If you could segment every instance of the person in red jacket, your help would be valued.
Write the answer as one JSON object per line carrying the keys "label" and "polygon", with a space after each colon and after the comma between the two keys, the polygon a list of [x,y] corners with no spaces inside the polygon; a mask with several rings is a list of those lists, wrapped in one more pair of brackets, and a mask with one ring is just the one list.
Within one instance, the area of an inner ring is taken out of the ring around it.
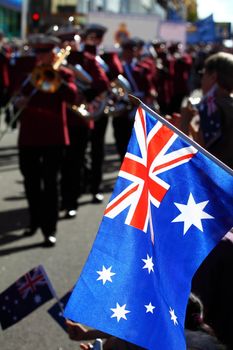
{"label": "person in red jacket", "polygon": [[[60,42],[57,38],[41,35],[32,38],[30,43],[33,47],[37,56],[37,66],[43,71],[43,67],[48,66],[44,71],[43,77],[40,85],[39,73],[34,73],[37,82],[36,87],[33,81],[33,71],[31,78],[22,90],[22,96],[19,102],[22,111],[20,117],[20,123],[18,143],[19,151],[19,161],[20,169],[24,179],[25,191],[29,207],[30,221],[29,227],[23,234],[29,236],[35,233],[40,227],[45,239],[44,246],[54,246],[56,242],[56,235],[58,215],[58,177],[64,144],[65,145],[69,144],[69,138],[67,126],[66,111],[67,103],[73,103],[77,92],[77,88],[75,84],[73,72],[69,69],[60,65],[55,71],[54,66],[56,55],[54,49]],[[58,86],[53,88],[56,74],[58,77]],[[53,92],[48,92],[51,85]]]}
{"label": "person in red jacket", "polygon": [[6,103],[8,98],[9,98],[8,93],[10,81],[9,76],[9,62],[11,54],[11,50],[9,46],[5,44],[4,38],[4,34],[1,30],[0,33],[0,107],[4,107]]}
{"label": "person in red jacket", "polygon": [[[75,108],[68,108],[67,113],[67,118],[70,143],[65,150],[62,163],[61,180],[61,209],[65,211],[65,218],[74,218],[77,214],[80,195],[87,190],[88,186],[91,185],[91,191],[95,202],[100,198],[100,194],[98,195],[102,178],[102,149],[103,141],[100,134],[98,139],[99,145],[93,148],[91,153],[92,157],[92,165],[91,169],[86,161],[87,156],[86,152],[88,142],[92,135],[96,130],[98,122],[94,121],[94,114],[101,108],[102,104],[100,96],[108,90],[109,84],[108,78],[104,70],[99,63],[94,54],[84,47],[80,50],[79,36],[70,30],[69,37],[67,31],[65,37],[67,42],[72,48],[71,52],[67,59],[68,65],[71,65],[76,75],[76,83],[79,89],[75,103]],[[78,109],[81,105],[86,107],[78,113]],[[64,35],[58,33],[62,40]],[[98,108],[98,99],[100,103]]]}
{"label": "person in red jacket", "polygon": [[93,23],[85,25],[80,33],[81,37],[81,43],[80,48],[86,56],[87,53],[93,57],[97,63],[96,69],[92,68],[92,71],[88,71],[92,77],[93,81],[91,88],[88,92],[87,97],[94,107],[95,106],[95,102],[98,107],[92,114],[93,118],[93,123],[90,134],[91,151],[90,155],[91,161],[91,176],[90,183],[93,203],[101,203],[104,199],[102,182],[103,178],[103,165],[104,157],[105,135],[108,122],[108,118],[106,114],[104,114],[104,108],[110,88],[110,81],[107,75],[107,66],[99,54],[99,47],[103,40],[107,28],[98,24]]}

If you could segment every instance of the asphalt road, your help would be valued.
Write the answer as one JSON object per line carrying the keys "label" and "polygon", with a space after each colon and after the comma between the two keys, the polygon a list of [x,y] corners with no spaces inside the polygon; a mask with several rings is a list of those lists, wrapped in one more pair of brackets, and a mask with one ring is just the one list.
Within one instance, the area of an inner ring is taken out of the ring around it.
{"label": "asphalt road", "polygon": [[[61,217],[58,224],[57,245],[53,248],[42,248],[43,237],[40,231],[31,238],[24,238],[21,233],[28,222],[27,206],[22,181],[22,177],[18,168],[17,145],[17,131],[7,133],[0,142],[0,261],[0,293],[32,268],[41,264],[45,269],[58,296],[62,297],[75,283],[85,262],[99,227],[106,204],[112,191],[118,170],[120,165],[118,156],[116,152],[112,137],[112,131],[109,123],[106,138],[106,155],[104,181],[105,191],[105,201],[101,204],[91,204],[91,194],[86,194],[81,197],[77,218],[68,220]],[[79,343],[69,340],[68,336],[46,311],[56,302],[54,298],[40,307],[21,321],[3,332],[0,328],[0,350],[35,350],[68,350],[79,349]]]}

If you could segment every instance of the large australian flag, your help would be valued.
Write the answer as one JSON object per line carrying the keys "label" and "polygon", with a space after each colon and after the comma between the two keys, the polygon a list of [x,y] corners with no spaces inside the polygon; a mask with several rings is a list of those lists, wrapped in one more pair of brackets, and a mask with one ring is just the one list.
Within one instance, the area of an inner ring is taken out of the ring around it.
{"label": "large australian flag", "polygon": [[82,323],[151,350],[185,350],[184,324],[187,301],[189,296],[192,277],[201,263],[213,248],[233,226],[233,178],[231,170],[220,163],[187,137],[175,129],[146,106],[141,104],[136,113],[134,128],[122,166],[111,198],[106,209],[96,238],[89,256],[65,310],[65,316],[73,321]]}
{"label": "large australian flag", "polygon": [[21,320],[47,301],[54,297],[54,291],[46,273],[43,266],[39,265],[28,272],[24,275],[20,277],[17,281],[0,294],[0,322],[3,330],[15,324]]}

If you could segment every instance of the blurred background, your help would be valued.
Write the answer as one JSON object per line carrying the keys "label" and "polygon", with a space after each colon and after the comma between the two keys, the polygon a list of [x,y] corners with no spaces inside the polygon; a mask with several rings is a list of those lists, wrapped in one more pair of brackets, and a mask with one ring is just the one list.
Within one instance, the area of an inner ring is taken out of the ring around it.
{"label": "blurred background", "polygon": [[[202,40],[216,41],[229,40],[228,45],[231,45],[232,32],[233,4],[231,0],[222,0],[220,7],[220,2],[216,0],[129,0],[42,0],[38,1],[30,0],[0,0],[0,28],[9,39],[18,38],[24,39],[29,34],[37,32],[46,32],[49,30],[58,30],[60,26],[66,25],[75,26],[81,26],[89,22],[101,23],[109,28],[105,40],[105,45],[111,45],[114,41],[114,34],[124,22],[129,33],[133,36],[137,35],[145,40],[161,39],[171,41],[175,40],[184,43],[182,44],[200,42],[199,21],[200,20],[205,21],[204,26],[205,35]],[[137,25],[143,19],[144,26]],[[210,26],[210,22],[215,24]],[[146,15],[147,21],[144,21]]]}

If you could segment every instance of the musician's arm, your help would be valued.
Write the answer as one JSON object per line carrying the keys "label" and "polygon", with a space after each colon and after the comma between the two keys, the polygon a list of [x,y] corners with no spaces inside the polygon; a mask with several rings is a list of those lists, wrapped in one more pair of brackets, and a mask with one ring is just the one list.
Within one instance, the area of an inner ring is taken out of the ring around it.
{"label": "musician's arm", "polygon": [[78,89],[75,83],[75,80],[74,73],[66,68],[65,70],[61,70],[60,73],[62,76],[62,83],[58,91],[59,94],[61,95],[62,99],[69,103],[74,103],[76,96],[78,92]]}

